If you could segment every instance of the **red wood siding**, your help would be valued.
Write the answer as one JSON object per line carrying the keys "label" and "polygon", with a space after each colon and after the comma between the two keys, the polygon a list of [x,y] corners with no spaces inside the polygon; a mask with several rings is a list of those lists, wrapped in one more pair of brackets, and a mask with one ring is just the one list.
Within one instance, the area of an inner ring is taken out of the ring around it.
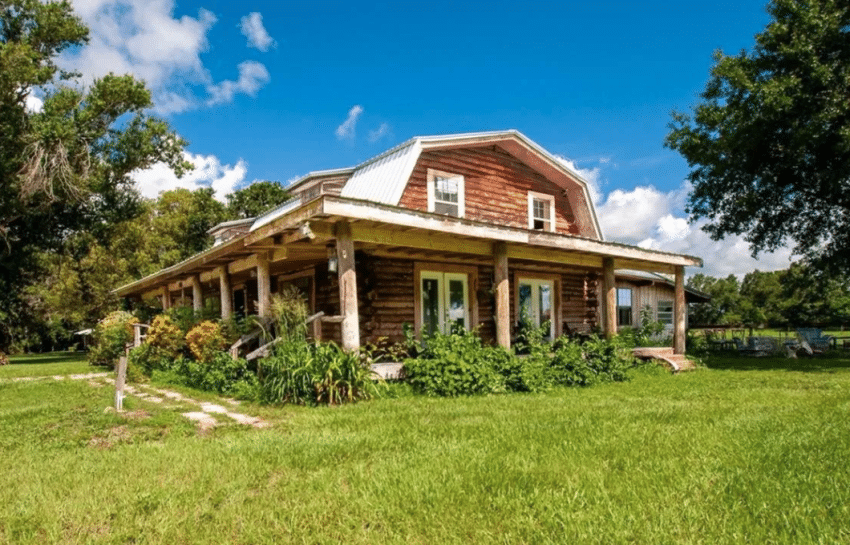
{"label": "red wood siding", "polygon": [[[528,228],[528,191],[552,195],[555,199],[556,232],[567,234],[581,234],[576,222],[571,204],[561,188],[496,146],[480,148],[424,152],[420,157],[398,205],[408,208],[427,211],[427,172],[429,168],[464,176],[465,192],[465,217],[474,220],[523,228]],[[583,236],[594,236],[592,232]]]}

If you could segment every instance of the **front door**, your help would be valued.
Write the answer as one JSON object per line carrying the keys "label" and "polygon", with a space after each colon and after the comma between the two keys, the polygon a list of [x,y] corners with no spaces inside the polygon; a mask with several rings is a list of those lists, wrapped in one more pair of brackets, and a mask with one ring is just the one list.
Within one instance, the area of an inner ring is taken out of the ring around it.
{"label": "front door", "polygon": [[552,280],[520,278],[518,284],[518,292],[520,319],[526,319],[537,328],[548,322],[548,329],[544,333],[545,338],[551,338],[552,326],[553,295],[554,291]]}
{"label": "front door", "polygon": [[463,273],[456,273],[429,271],[422,271],[420,278],[421,286],[421,298],[422,326],[425,334],[433,334],[436,330],[447,334],[458,328],[468,329],[469,325],[468,290],[468,276]]}

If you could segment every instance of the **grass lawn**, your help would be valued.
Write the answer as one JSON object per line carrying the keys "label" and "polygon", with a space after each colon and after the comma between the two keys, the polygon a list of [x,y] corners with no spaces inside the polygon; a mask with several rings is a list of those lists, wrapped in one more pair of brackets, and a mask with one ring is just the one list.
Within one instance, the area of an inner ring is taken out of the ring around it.
{"label": "grass lawn", "polygon": [[10,378],[33,376],[49,376],[101,372],[106,369],[91,366],[86,362],[86,352],[54,352],[42,354],[29,354],[9,357],[10,365],[0,366],[0,380]]}
{"label": "grass lawn", "polygon": [[202,436],[173,410],[128,398],[131,418],[103,411],[111,402],[112,390],[78,381],[0,383],[0,450],[5,468],[0,474],[0,542],[19,543],[680,543],[837,543],[850,541],[850,357],[811,360],[724,358],[709,360],[709,368],[673,377],[662,372],[641,375],[632,382],[585,389],[561,389],[539,395],[511,395],[458,399],[400,398],[335,408],[275,408],[276,425],[264,430],[225,427]]}

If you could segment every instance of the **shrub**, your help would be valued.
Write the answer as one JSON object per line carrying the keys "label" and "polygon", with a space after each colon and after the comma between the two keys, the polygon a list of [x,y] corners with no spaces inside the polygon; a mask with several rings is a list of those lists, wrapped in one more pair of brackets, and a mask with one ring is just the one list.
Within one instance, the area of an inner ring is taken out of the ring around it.
{"label": "shrub", "polygon": [[2,351],[0,351],[0,366],[9,364],[9,360],[7,355]]}
{"label": "shrub", "polygon": [[257,379],[256,375],[248,369],[247,360],[240,358],[233,359],[228,353],[218,352],[210,361],[203,363],[189,358],[181,357],[171,361],[155,370],[154,376],[157,380],[185,385],[190,387],[221,394],[234,395],[242,399],[252,399],[256,398]]}
{"label": "shrub", "polygon": [[183,332],[181,330],[168,315],[160,314],[154,318],[145,340],[145,344],[157,349],[157,356],[175,358],[179,356],[185,345]]}
{"label": "shrub", "polygon": [[187,333],[185,339],[188,347],[197,361],[203,363],[209,363],[222,351],[226,344],[220,327],[217,323],[209,321],[203,321],[198,324]]}
{"label": "shrub", "polygon": [[631,353],[626,349],[622,340],[616,338],[609,341],[603,338],[593,336],[583,343],[576,343],[563,338],[557,340],[550,370],[551,380],[556,384],[571,386],[589,386],[603,382],[624,381],[628,379],[628,370],[634,366],[635,360]]}
{"label": "shrub", "polygon": [[423,339],[422,348],[416,358],[407,359],[404,363],[405,375],[415,390],[426,395],[449,396],[472,395],[505,391],[505,381],[502,375],[496,370],[497,362],[502,362],[506,356],[503,348],[485,347],[475,332],[460,330],[449,335],[438,332]]}
{"label": "shrub", "polygon": [[125,346],[133,341],[133,325],[139,321],[130,313],[125,311],[116,311],[111,313],[98,323],[94,330],[92,337],[92,342],[88,356],[89,362],[93,365],[100,365],[114,367],[118,359],[124,354]]}
{"label": "shrub", "polygon": [[261,361],[262,369],[259,393],[260,400],[268,403],[327,404],[331,405],[369,399],[377,395],[377,387],[373,381],[371,369],[358,352],[346,352],[334,343],[311,343],[302,340],[279,343],[271,356]]}

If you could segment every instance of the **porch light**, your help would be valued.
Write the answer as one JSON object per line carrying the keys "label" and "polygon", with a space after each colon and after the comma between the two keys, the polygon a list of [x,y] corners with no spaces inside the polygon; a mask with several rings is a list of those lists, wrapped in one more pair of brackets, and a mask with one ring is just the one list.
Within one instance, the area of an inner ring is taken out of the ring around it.
{"label": "porch light", "polygon": [[334,245],[328,245],[327,249],[328,251],[328,273],[338,273],[338,258],[336,253],[336,249]]}

